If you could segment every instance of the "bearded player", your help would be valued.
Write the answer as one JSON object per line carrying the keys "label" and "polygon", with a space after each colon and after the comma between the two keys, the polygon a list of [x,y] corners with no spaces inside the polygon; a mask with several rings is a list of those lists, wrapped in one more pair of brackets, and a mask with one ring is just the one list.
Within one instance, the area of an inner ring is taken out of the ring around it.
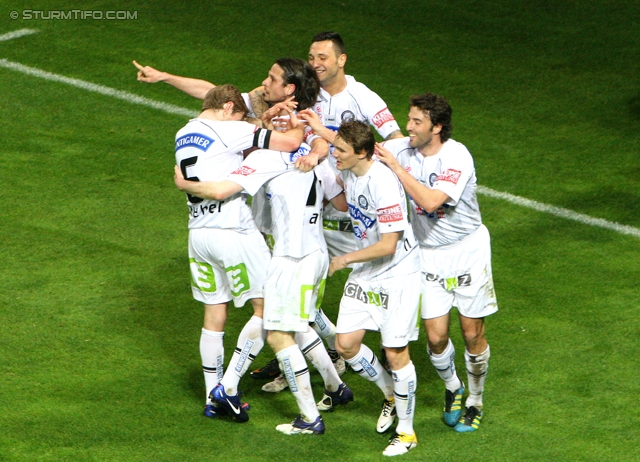
{"label": "bearded player", "polygon": [[[422,316],[428,336],[428,353],[432,363],[445,385],[444,422],[458,432],[471,432],[477,430],[483,416],[483,393],[490,355],[490,349],[485,336],[484,318],[496,312],[498,308],[492,276],[490,238],[487,228],[483,225],[476,194],[477,184],[473,158],[464,145],[450,138],[452,109],[443,97],[430,93],[411,97],[407,126],[408,138],[390,141],[377,146],[379,159],[387,164],[399,178],[411,199],[412,224],[419,242],[423,277],[423,295]],[[449,336],[450,313],[452,306],[456,306],[466,348],[464,354],[469,390],[463,414],[461,402],[465,387],[455,370],[455,348]]]}

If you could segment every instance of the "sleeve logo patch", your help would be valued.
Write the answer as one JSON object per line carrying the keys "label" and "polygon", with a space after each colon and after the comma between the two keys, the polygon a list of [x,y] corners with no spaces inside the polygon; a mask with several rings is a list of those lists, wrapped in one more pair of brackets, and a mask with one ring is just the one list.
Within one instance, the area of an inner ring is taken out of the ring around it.
{"label": "sleeve logo patch", "polygon": [[461,175],[461,172],[457,170],[449,169],[440,173],[437,178],[437,181],[446,181],[454,184],[455,185],[458,181]]}
{"label": "sleeve logo patch", "polygon": [[401,207],[399,204],[396,205],[380,209],[377,210],[378,218],[380,223],[386,223],[400,221],[403,219],[403,215]]}
{"label": "sleeve logo patch", "polygon": [[255,172],[256,170],[246,166],[242,166],[230,174],[234,175],[238,175],[247,176]]}
{"label": "sleeve logo patch", "polygon": [[393,116],[388,109],[389,108],[385,108],[376,114],[375,114],[372,119],[373,124],[379,129],[386,123],[390,121],[395,120]]}
{"label": "sleeve logo patch", "polygon": [[191,133],[181,137],[176,140],[175,149],[177,151],[183,148],[189,147],[193,147],[201,150],[206,152],[213,143],[214,141],[213,139],[204,135],[196,133]]}

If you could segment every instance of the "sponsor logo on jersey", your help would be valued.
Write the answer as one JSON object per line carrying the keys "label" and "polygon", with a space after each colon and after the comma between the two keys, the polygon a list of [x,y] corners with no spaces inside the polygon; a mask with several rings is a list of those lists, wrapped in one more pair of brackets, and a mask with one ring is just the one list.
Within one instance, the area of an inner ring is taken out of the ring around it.
{"label": "sponsor logo on jersey", "polygon": [[367,199],[364,195],[360,195],[358,198],[358,203],[361,208],[365,210],[368,208],[368,203]]}
{"label": "sponsor logo on jersey", "polygon": [[206,152],[209,148],[215,141],[211,138],[201,134],[195,133],[191,133],[181,137],[176,140],[176,144],[175,149],[177,151],[183,148],[189,147],[193,147],[201,150]]}
{"label": "sponsor logo on jersey", "polygon": [[373,227],[377,220],[369,217],[363,214],[360,209],[348,203],[349,208],[349,212],[353,220],[353,231],[356,238],[360,240],[367,238],[367,230]]}
{"label": "sponsor logo on jersey", "polygon": [[247,166],[241,166],[241,167],[232,172],[231,174],[246,176],[247,176],[255,172],[256,170]]}
{"label": "sponsor logo on jersey", "polygon": [[395,120],[393,116],[388,109],[389,108],[385,108],[376,114],[375,114],[372,119],[373,124],[379,129],[386,123],[390,121]]}
{"label": "sponsor logo on jersey", "polygon": [[356,283],[351,282],[345,285],[344,294],[345,297],[353,298],[367,304],[371,304],[377,306],[388,309],[389,295],[383,292],[380,293],[371,291],[366,291]]}
{"label": "sponsor logo on jersey", "polygon": [[355,115],[352,111],[348,110],[342,113],[341,118],[342,122],[346,122],[351,121],[355,119]]}
{"label": "sponsor logo on jersey", "polygon": [[413,170],[410,168],[412,167],[408,166],[406,168],[405,166],[405,171],[409,173]]}
{"label": "sponsor logo on jersey", "polygon": [[403,218],[402,208],[398,203],[396,205],[379,209],[377,211],[378,216],[378,220],[382,223],[401,221]]}
{"label": "sponsor logo on jersey", "polygon": [[290,162],[293,163],[299,158],[307,155],[310,151],[310,147],[307,145],[301,145],[297,151],[291,153],[290,156]]}
{"label": "sponsor logo on jersey", "polygon": [[449,169],[440,173],[437,178],[437,181],[445,181],[453,183],[455,185],[458,181],[461,175],[461,172],[457,170]]}

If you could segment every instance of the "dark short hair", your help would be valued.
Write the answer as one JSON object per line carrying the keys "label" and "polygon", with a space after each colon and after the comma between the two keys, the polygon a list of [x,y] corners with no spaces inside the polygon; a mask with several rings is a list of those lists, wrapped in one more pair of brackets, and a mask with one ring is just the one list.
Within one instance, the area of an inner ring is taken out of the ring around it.
{"label": "dark short hair", "polygon": [[369,159],[373,156],[375,149],[375,138],[370,126],[361,121],[355,120],[350,120],[342,123],[339,128],[337,134],[344,142],[353,148],[355,153],[360,153],[364,151],[366,154],[366,158]]}
{"label": "dark short hair", "polygon": [[297,110],[302,110],[312,107],[317,102],[320,91],[320,82],[316,72],[311,65],[307,62],[297,58],[280,58],[275,63],[283,69],[284,73],[283,77],[285,84],[291,84],[295,85],[294,99],[298,103]]}
{"label": "dark short hair", "polygon": [[431,93],[426,93],[419,95],[413,95],[410,99],[410,107],[415,107],[421,110],[431,121],[432,125],[442,125],[440,136],[442,142],[446,141],[450,138],[453,128],[451,121],[453,112],[451,107],[445,98]]}
{"label": "dark short hair", "polygon": [[341,37],[337,32],[331,31],[327,31],[316,34],[312,39],[312,43],[324,41],[331,41],[334,45],[335,50],[338,52],[338,55],[345,54],[345,45]]}
{"label": "dark short hair", "polygon": [[203,102],[202,111],[209,109],[217,110],[222,109],[227,102],[233,102],[234,104],[232,113],[242,113],[245,117],[249,110],[240,92],[234,85],[228,84],[214,86],[206,95]]}

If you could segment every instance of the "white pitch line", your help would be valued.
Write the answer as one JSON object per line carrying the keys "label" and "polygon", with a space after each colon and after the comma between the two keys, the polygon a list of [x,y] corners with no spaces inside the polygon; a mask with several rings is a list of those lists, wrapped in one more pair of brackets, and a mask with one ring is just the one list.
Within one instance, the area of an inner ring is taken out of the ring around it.
{"label": "white pitch line", "polygon": [[131,103],[149,107],[173,114],[191,117],[196,117],[199,112],[185,108],[141,97],[134,94],[81,80],[67,77],[51,73],[35,68],[30,67],[4,59],[0,59],[0,67],[2,67],[47,80],[71,85],[88,91],[97,93],[123,100]]}
{"label": "white pitch line", "polygon": [[578,213],[571,210],[550,205],[538,202],[518,196],[503,192],[496,191],[484,186],[478,186],[478,192],[491,197],[501,199],[522,206],[546,213],[592,226],[613,230],[619,233],[640,237],[640,229],[630,226],[620,224]]}
{"label": "white pitch line", "polygon": [[[93,92],[120,99],[131,103],[149,107],[173,114],[191,117],[197,116],[198,112],[193,110],[141,97],[137,95],[84,81],[55,74],[9,61],[5,59],[0,59],[0,67],[6,68],[51,81],[60,82]],[[538,202],[510,194],[493,190],[479,185],[478,193],[503,200],[539,211],[592,226],[600,227],[640,238],[640,229],[601,219],[595,218],[566,209]],[[20,32],[16,30],[13,34]]]}
{"label": "white pitch line", "polygon": [[32,29],[22,29],[12,32],[6,33],[2,35],[0,35],[0,41],[5,41],[24,36],[33,34],[38,32],[38,30]]}

